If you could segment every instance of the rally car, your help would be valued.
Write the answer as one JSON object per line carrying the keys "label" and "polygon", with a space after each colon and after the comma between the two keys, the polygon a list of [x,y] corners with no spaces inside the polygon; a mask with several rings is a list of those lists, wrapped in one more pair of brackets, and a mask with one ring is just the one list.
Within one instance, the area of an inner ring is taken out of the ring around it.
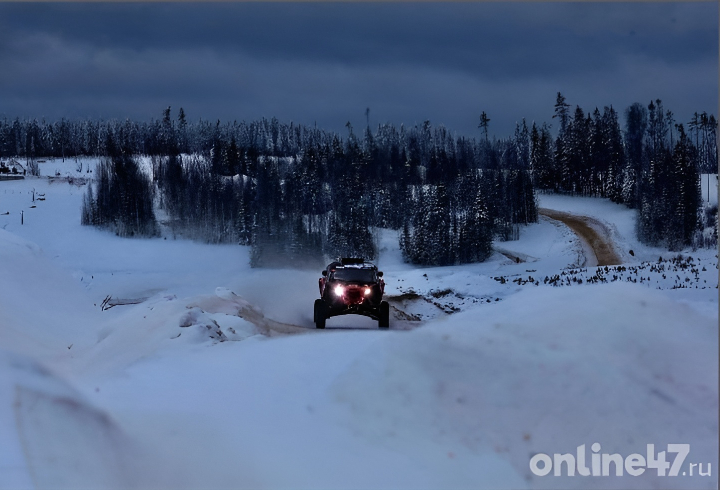
{"label": "rally car", "polygon": [[343,258],[331,263],[322,272],[322,276],[319,280],[320,299],[316,300],[314,306],[314,321],[317,328],[323,329],[328,318],[335,316],[350,314],[364,315],[378,321],[379,328],[389,328],[389,304],[382,300],[385,284],[382,278],[383,272],[378,270],[377,266],[360,258]]}

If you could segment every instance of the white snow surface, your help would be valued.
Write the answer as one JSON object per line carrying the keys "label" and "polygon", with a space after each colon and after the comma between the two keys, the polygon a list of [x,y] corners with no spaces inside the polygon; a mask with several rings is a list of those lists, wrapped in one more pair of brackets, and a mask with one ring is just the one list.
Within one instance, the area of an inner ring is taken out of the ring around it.
{"label": "white snow surface", "polygon": [[[395,231],[381,229],[379,267],[385,272],[387,296],[405,299],[391,303],[421,321],[392,320],[391,331],[379,331],[368,318],[349,316],[329,319],[326,331],[313,330],[312,308],[320,272],[249,268],[247,248],[168,239],[125,239],[78,224],[83,185],[32,178],[0,184],[0,489],[51,488],[717,488],[718,432],[718,345],[717,252],[684,251],[693,263],[654,272],[659,257],[670,258],[675,254],[641,245],[633,238],[633,212],[606,200],[540,195],[541,206],[596,217],[612,228],[617,244],[635,253],[624,270],[580,269],[581,246],[570,230],[547,218],[522,230],[519,241],[495,243],[497,252],[485,263],[466,266],[418,268],[402,262]],[[662,451],[671,443],[691,444],[687,463],[712,463],[712,476],[659,477],[651,468],[638,477],[533,476],[528,461],[535,454],[574,453],[578,445],[602,444],[602,453],[645,454],[647,443]],[[284,322],[305,333],[268,338],[266,321]],[[100,309],[106,297],[140,302]],[[53,173],[74,172],[75,160],[53,166]],[[558,274],[567,288],[544,283],[543,278]],[[510,252],[526,261],[517,264],[499,252]],[[589,277],[620,278],[595,285]],[[46,200],[32,202],[32,188]]]}

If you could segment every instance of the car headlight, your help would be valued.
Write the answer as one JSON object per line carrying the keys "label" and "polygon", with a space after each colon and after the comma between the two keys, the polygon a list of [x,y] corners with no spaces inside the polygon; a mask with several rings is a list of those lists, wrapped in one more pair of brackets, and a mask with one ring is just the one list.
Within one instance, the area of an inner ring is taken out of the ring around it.
{"label": "car headlight", "polygon": [[343,287],[338,285],[334,288],[334,292],[337,296],[341,296],[343,295],[344,289]]}
{"label": "car headlight", "polygon": [[364,290],[364,294],[365,296],[369,296],[372,292],[371,288],[370,287],[366,287]]}

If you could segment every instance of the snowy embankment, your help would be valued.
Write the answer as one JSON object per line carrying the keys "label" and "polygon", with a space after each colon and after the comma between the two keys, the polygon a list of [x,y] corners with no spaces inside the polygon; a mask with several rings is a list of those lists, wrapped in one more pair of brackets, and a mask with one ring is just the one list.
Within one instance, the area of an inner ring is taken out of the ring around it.
{"label": "snowy embankment", "polygon": [[[497,252],[487,263],[461,267],[415,268],[401,262],[393,232],[382,232],[380,262],[397,315],[390,332],[382,332],[367,318],[333,317],[324,333],[310,328],[318,274],[306,271],[249,269],[244,247],[203,245],[179,240],[126,240],[78,225],[82,187],[31,179],[0,184],[0,435],[0,488],[133,488],[665,488],[717,488],[718,381],[717,259],[713,250],[693,253],[693,266],[672,272],[696,283],[709,279],[711,289],[671,289],[674,278],[652,275],[655,283],[626,280],[644,259],[658,261],[657,250],[639,248],[627,232],[623,208],[593,200],[563,201],[568,209],[604,219],[636,253],[621,281],[587,284],[598,269],[579,270],[582,249],[575,236],[556,222],[546,219],[523,230],[519,241],[495,244],[528,260],[518,264]],[[714,463],[710,476],[661,477],[651,468],[639,477],[539,477],[530,472],[532,454],[574,453],[578,445],[600,443],[602,453],[645,454],[647,443],[663,451],[669,443],[690,444],[688,463]],[[572,265],[583,283],[564,287],[543,283],[544,276],[569,276]],[[144,301],[103,311],[100,304],[106,296]],[[426,322],[410,331],[392,331],[420,324],[401,320],[401,312]],[[32,208],[31,189],[44,193],[47,199]]]}

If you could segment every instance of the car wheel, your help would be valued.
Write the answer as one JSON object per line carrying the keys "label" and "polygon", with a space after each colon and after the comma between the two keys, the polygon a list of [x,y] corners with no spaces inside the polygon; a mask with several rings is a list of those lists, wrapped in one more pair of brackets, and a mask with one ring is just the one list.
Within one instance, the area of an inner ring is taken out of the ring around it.
{"label": "car wheel", "polygon": [[327,312],[326,311],[327,309],[325,301],[321,299],[317,299],[314,304],[314,321],[317,329],[324,329],[325,325]]}
{"label": "car wheel", "polygon": [[389,328],[389,303],[385,301],[382,301],[379,307],[379,317],[378,324],[379,328]]}

